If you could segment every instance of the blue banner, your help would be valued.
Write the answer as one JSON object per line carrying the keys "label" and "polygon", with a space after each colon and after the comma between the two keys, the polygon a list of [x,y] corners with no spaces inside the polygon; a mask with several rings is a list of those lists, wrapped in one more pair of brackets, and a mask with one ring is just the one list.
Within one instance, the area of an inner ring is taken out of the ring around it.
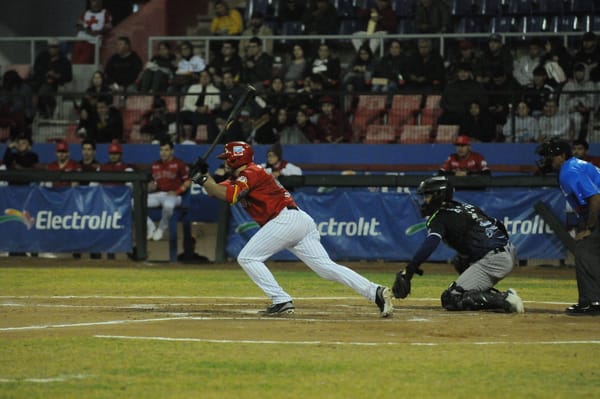
{"label": "blue banner", "polygon": [[9,186],[0,188],[0,251],[23,252],[110,252],[114,253],[131,251],[132,241],[131,190],[124,186],[82,186],[71,188],[51,189],[38,186]]}
{"label": "blue banner", "polygon": [[[337,189],[325,194],[294,193],[299,206],[314,218],[324,246],[334,260],[371,260],[406,261],[410,259],[426,235],[418,204],[419,198],[413,191],[386,193]],[[471,203],[482,208],[486,213],[503,221],[518,251],[518,259],[559,259],[566,257],[566,250],[557,237],[534,210],[533,205],[542,200],[558,215],[564,215],[565,202],[558,189],[493,189],[495,190],[459,192],[455,196],[457,200]],[[237,205],[232,208],[226,251],[230,257],[236,257],[240,250],[259,227],[248,216],[241,206]],[[441,244],[429,259],[433,261],[446,261],[454,257],[454,251]],[[294,256],[286,251],[272,257],[278,260],[293,260]]]}

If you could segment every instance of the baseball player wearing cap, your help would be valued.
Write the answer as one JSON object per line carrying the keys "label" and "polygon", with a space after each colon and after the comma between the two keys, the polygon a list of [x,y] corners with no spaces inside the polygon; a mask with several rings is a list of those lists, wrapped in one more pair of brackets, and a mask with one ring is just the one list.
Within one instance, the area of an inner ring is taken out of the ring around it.
{"label": "baseball player wearing cap", "polygon": [[162,207],[161,219],[156,227],[150,218],[147,219],[147,238],[159,241],[162,237],[164,232],[167,228],[175,207],[180,205],[182,200],[181,195],[183,195],[191,185],[191,181],[188,176],[189,172],[188,166],[181,160],[174,157],[174,147],[172,142],[168,139],[163,139],[160,143],[160,159],[154,162],[151,167],[152,179],[147,187],[149,191],[147,205],[149,207]]}
{"label": "baseball player wearing cap", "polygon": [[481,209],[470,204],[453,201],[454,188],[444,175],[422,180],[416,192],[423,197],[421,208],[421,215],[427,218],[428,235],[404,270],[398,273],[393,288],[394,295],[398,298],[405,298],[411,291],[411,280],[414,274],[423,274],[420,266],[433,252],[442,240],[450,247],[456,250],[457,254],[453,261],[456,271],[461,275],[441,294],[441,303],[444,308],[451,311],[474,310],[497,310],[513,313],[522,313],[524,309],[522,301],[512,288],[503,293],[492,287],[512,271],[516,262],[515,248],[509,241],[509,236],[503,224],[498,220],[485,214]]}
{"label": "baseball player wearing cap", "polygon": [[223,153],[217,157],[225,161],[230,178],[218,184],[208,173],[208,165],[200,158],[190,173],[196,183],[203,185],[208,194],[232,204],[240,203],[246,211],[261,227],[240,252],[237,258],[239,264],[250,277],[273,302],[263,313],[269,316],[293,313],[294,309],[292,298],[278,283],[264,262],[274,254],[284,249],[288,249],[321,277],[344,284],[378,305],[382,318],[391,315],[393,311],[391,290],[370,281],[354,271],[332,261],[320,241],[320,236],[314,220],[305,212],[298,208],[291,194],[281,186],[273,176],[267,173],[263,167],[254,163],[254,152],[250,144],[240,141],[226,143]]}
{"label": "baseball player wearing cap", "polygon": [[[100,166],[99,171],[104,172],[110,172],[133,171],[134,169],[132,166],[122,161],[122,152],[123,154],[122,146],[118,143],[111,143],[108,147],[109,162],[105,163]],[[108,182],[103,184],[113,185],[124,184],[119,182]],[[128,185],[131,183],[127,183]]]}
{"label": "baseball player wearing cap", "polygon": [[[70,159],[69,146],[66,142],[62,141],[58,141],[55,147],[56,156],[57,160],[47,165],[47,170],[52,171],[61,171],[66,172],[77,171],[81,171],[81,167],[78,162]],[[76,182],[62,181],[55,181],[51,183],[51,187],[56,188],[74,186],[78,184]]]}
{"label": "baseball player wearing cap", "polygon": [[439,175],[454,175],[458,176],[475,175],[490,175],[491,173],[483,156],[479,153],[472,151],[470,146],[471,144],[469,136],[458,136],[454,143],[456,146],[456,153],[451,154],[446,160],[438,172]]}
{"label": "baseball player wearing cap", "polygon": [[600,230],[599,226],[600,206],[600,169],[589,163],[572,156],[571,147],[567,141],[556,138],[550,138],[541,143],[535,151],[542,157],[540,166],[542,170],[557,170],[560,187],[568,202],[578,215],[580,220],[575,237],[575,266],[578,291],[578,303],[567,308],[566,313],[570,315],[600,315]]}

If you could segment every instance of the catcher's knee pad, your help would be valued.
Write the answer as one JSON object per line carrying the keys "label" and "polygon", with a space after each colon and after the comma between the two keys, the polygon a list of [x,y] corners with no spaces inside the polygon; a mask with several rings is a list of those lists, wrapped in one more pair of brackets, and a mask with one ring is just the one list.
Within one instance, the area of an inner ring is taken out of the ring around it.
{"label": "catcher's knee pad", "polygon": [[506,310],[507,302],[505,301],[506,295],[493,288],[486,291],[474,290],[469,290],[467,291],[453,283],[447,290],[442,293],[441,299],[443,307],[448,310],[470,310],[497,309]]}

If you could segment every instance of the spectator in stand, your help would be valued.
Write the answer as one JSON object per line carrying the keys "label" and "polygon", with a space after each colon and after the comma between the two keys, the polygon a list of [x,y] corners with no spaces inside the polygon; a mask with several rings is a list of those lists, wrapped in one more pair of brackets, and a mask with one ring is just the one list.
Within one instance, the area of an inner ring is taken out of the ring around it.
{"label": "spectator in stand", "polygon": [[90,116],[90,118],[85,125],[81,125],[79,131],[81,135],[85,134],[85,138],[93,140],[97,143],[109,143],[115,140],[122,141],[123,137],[123,120],[119,111],[103,97],[101,97],[97,100],[96,107],[96,112]]}
{"label": "spectator in stand", "polygon": [[[52,171],[59,171],[66,172],[81,171],[81,167],[78,162],[70,159],[69,145],[63,141],[57,142],[55,147],[56,157],[56,161],[52,162],[47,165],[47,170]],[[74,186],[78,186],[77,182],[63,181],[55,181],[51,183],[51,187],[56,188],[60,188]]]}
{"label": "spectator in stand", "polygon": [[149,135],[151,138],[152,143],[158,143],[164,140],[169,139],[170,135],[176,133],[176,129],[175,125],[176,121],[176,115],[168,111],[165,100],[160,97],[155,97],[153,101],[152,108],[142,116],[140,132]]}
{"label": "spectator in stand", "polygon": [[350,125],[347,119],[340,110],[336,108],[335,103],[333,98],[329,96],[325,96],[320,99],[321,109],[321,113],[318,118],[317,125],[318,138],[320,142],[327,143],[348,143],[352,141],[353,133]]}
{"label": "spectator in stand", "polygon": [[[555,88],[559,85],[563,83],[567,76],[571,76],[573,63],[573,58],[570,52],[563,44],[563,38],[558,36],[547,38],[544,43],[544,53],[541,58],[540,65],[547,69],[548,80],[548,84]],[[562,75],[563,79],[554,79],[561,75]],[[549,70],[550,72],[557,71],[552,74],[548,73]],[[560,68],[556,68],[557,65]]]}
{"label": "spectator in stand", "polygon": [[529,107],[525,101],[521,101],[517,104],[516,113],[512,118],[509,117],[506,123],[503,127],[503,134],[506,141],[509,142],[518,143],[537,142],[540,135],[540,129],[538,120],[530,115]]}
{"label": "spectator in stand", "polygon": [[374,92],[395,93],[405,86],[409,71],[409,59],[402,52],[402,47],[400,41],[395,38],[389,41],[388,53],[379,60],[374,67],[371,90]]}
{"label": "spectator in stand", "polygon": [[[304,113],[305,112],[301,110],[294,113],[294,117],[295,123],[291,124],[288,123],[284,129],[279,133],[279,143],[284,144],[310,144],[311,142],[304,134],[299,125],[298,118],[299,120],[298,113],[302,112],[302,117],[304,117],[303,123],[306,125],[306,121],[307,119]],[[286,112],[286,117],[289,121],[290,117],[290,112]],[[316,129],[313,133],[316,134]]]}
{"label": "spectator in stand", "polygon": [[595,67],[600,64],[600,47],[598,44],[598,38],[594,32],[585,32],[581,39],[581,47],[575,54],[573,58],[573,65],[584,64],[586,69],[586,78],[589,78],[590,71]]}
{"label": "spectator in stand", "polygon": [[56,105],[56,100],[55,96],[59,88],[65,84],[72,81],[72,67],[70,61],[60,52],[58,39],[49,39],[47,49],[38,55],[34,61],[32,82],[34,91],[39,95],[38,104],[38,109],[41,117],[48,118],[53,116]]}
{"label": "spectator in stand", "polygon": [[281,139],[282,144],[289,144],[318,143],[317,136],[318,138],[318,133],[316,125],[310,120],[305,109],[299,109],[296,113],[296,122],[294,126],[297,130],[302,136],[296,135],[294,139],[283,137]]}
{"label": "spectator in stand", "polygon": [[[366,26],[366,30],[357,31],[355,34],[396,34],[398,23],[398,18],[390,4],[390,0],[376,0],[373,8],[361,9],[357,12],[360,19],[364,19],[364,26]],[[381,40],[379,39],[368,39],[368,46],[371,50],[372,53],[375,53],[379,47]],[[357,52],[365,44],[365,39],[359,38],[361,39],[353,39],[352,42]]]}
{"label": "spectator in stand", "polygon": [[78,30],[77,37],[86,41],[79,41],[74,43],[71,55],[71,60],[72,64],[90,64],[94,62],[94,52],[96,40],[100,40],[100,46],[102,43],[102,37],[112,29],[112,16],[109,10],[103,8],[103,0],[89,0],[89,8],[85,11],[77,22],[76,26]]}
{"label": "spectator in stand", "polygon": [[560,98],[560,109],[568,114],[569,118],[574,130],[575,138],[586,139],[588,135],[588,131],[593,124],[594,95],[595,85],[586,78],[586,66],[582,63],[574,65],[572,78],[563,86]]}
{"label": "spectator in stand", "polygon": [[407,79],[407,87],[416,90],[422,91],[426,93],[437,92],[441,92],[445,84],[445,71],[444,62],[439,52],[433,50],[433,44],[431,39],[417,39],[418,53],[411,58],[409,65],[409,71]]}
{"label": "spectator in stand", "polygon": [[469,106],[468,111],[462,119],[460,124],[459,135],[467,136],[479,142],[489,142],[496,141],[496,124],[493,118],[485,108],[482,108],[478,101],[473,101]]}
{"label": "spectator in stand", "polygon": [[468,40],[461,40],[458,44],[458,52],[451,52],[448,58],[448,65],[446,69],[446,79],[450,82],[455,80],[458,66],[464,63],[471,65],[471,71],[474,71],[480,63],[481,54],[478,49],[476,49],[472,41]]}
{"label": "spectator in stand", "polygon": [[317,56],[312,61],[310,65],[312,73],[321,75],[324,85],[326,89],[334,89],[338,87],[341,75],[341,65],[339,59],[332,55],[330,47],[327,43],[321,43],[318,48]]}
{"label": "spectator in stand", "polygon": [[456,80],[447,84],[442,94],[440,103],[443,113],[438,120],[438,124],[459,125],[470,106],[475,101],[479,101],[481,107],[487,108],[487,95],[483,86],[478,82],[473,79],[471,65],[467,63],[458,65],[456,75]]}
{"label": "spectator in stand", "polygon": [[[39,167],[39,158],[37,154],[31,150],[32,144],[31,138],[25,135],[21,135],[9,143],[6,147],[2,162],[7,170],[14,170],[35,169]],[[9,185],[27,185],[30,183],[12,182]]]}
{"label": "spectator in stand", "polygon": [[446,175],[464,176],[471,175],[490,175],[491,172],[484,157],[480,154],[471,150],[471,142],[468,136],[461,136],[463,135],[457,137],[455,141],[456,153],[451,154],[443,164],[438,173],[439,176]]}
{"label": "spectator in stand", "polygon": [[35,115],[35,107],[33,103],[33,91],[30,85],[21,78],[17,72],[13,70],[4,72],[2,86],[0,93],[0,126],[5,126],[10,127],[10,138],[13,139],[19,135],[29,131]]}
{"label": "spectator in stand", "polygon": [[217,0],[215,3],[215,17],[211,20],[210,31],[213,35],[225,36],[240,35],[243,30],[243,19],[239,11],[234,8],[230,8],[227,2],[223,0]]}
{"label": "spectator in stand", "polygon": [[321,108],[319,102],[320,99],[323,95],[324,89],[323,78],[317,74],[310,74],[305,79],[303,88],[298,91],[296,96],[295,107],[306,111],[308,116],[316,123],[317,118],[316,114],[320,112]]}
{"label": "spectator in stand", "polygon": [[503,37],[498,33],[493,33],[488,40],[488,47],[483,52],[479,69],[485,71],[493,71],[501,68],[508,74],[513,75],[513,57],[509,47],[503,44]]}
{"label": "spectator in stand", "polygon": [[99,98],[104,98],[109,104],[113,104],[113,92],[105,80],[104,74],[100,71],[93,72],[90,82],[90,86],[86,90],[85,95],[82,101],[81,105],[75,107],[80,111],[80,119],[88,119],[88,116],[96,113],[96,105]]}
{"label": "spectator in stand", "polygon": [[233,41],[223,41],[220,53],[216,55],[212,63],[207,67],[212,77],[213,81],[217,86],[221,84],[222,75],[226,72],[231,72],[235,79],[239,80],[242,68],[242,60],[237,53],[236,48]]}
{"label": "spectator in stand", "polygon": [[182,196],[188,189],[191,185],[191,181],[188,176],[189,170],[188,166],[180,159],[174,157],[174,144],[169,140],[164,140],[160,142],[160,159],[154,162],[151,167],[151,180],[148,185],[148,199],[147,203],[148,207],[162,207],[161,218],[157,227],[149,217],[147,220],[147,239],[158,241],[162,239],[164,232],[168,227],[170,219],[174,212],[175,207],[181,205]]}
{"label": "spectator in stand", "polygon": [[[242,36],[251,36],[260,38],[264,36],[272,36],[273,32],[271,28],[264,24],[264,15],[260,12],[254,12],[251,17],[247,27],[242,33]],[[263,47],[262,50],[267,54],[271,56],[273,55],[273,39],[261,39]],[[239,51],[242,58],[246,57],[246,52],[249,42],[246,38],[239,42]]]}
{"label": "spectator in stand", "polygon": [[269,86],[266,90],[264,94],[266,105],[268,112],[272,115],[276,115],[277,109],[282,108],[289,106],[289,100],[290,96],[285,91],[283,80],[279,77],[275,76],[272,80]]}
{"label": "spectator in stand", "polygon": [[522,54],[513,61],[513,75],[519,84],[524,87],[533,83],[533,71],[542,62],[543,48],[543,43],[538,39],[532,39],[527,46],[527,51]]}
{"label": "spectator in stand", "polygon": [[292,46],[291,58],[286,63],[282,74],[284,83],[287,90],[292,91],[297,89],[304,84],[304,79],[307,74],[308,68],[308,62],[305,56],[305,52],[302,44],[297,43]]}
{"label": "spectator in stand", "polygon": [[533,83],[525,87],[523,95],[523,99],[527,104],[530,110],[532,116],[538,118],[543,114],[545,105],[548,100],[555,98],[555,92],[553,87],[547,83],[548,77],[546,70],[543,66],[537,66],[533,72]]}
{"label": "spectator in stand", "polygon": [[206,125],[210,135],[211,130],[216,130],[215,121],[215,113],[218,109],[220,105],[220,91],[211,81],[211,76],[208,70],[203,70],[200,74],[198,83],[189,87],[187,94],[184,98],[183,108],[180,114],[180,123],[183,125],[191,125],[192,132],[196,132],[198,125]]}
{"label": "spectator in stand", "polygon": [[317,0],[307,8],[303,17],[304,29],[304,33],[310,35],[334,35],[339,33],[340,23],[336,8],[327,0]]}
{"label": "spectator in stand", "polygon": [[486,87],[488,94],[488,107],[490,115],[492,116],[495,124],[503,126],[506,122],[509,110],[513,103],[515,104],[521,93],[521,87],[514,77],[502,69],[498,69],[493,71],[492,72],[492,78],[490,82]]}
{"label": "spectator in stand", "polygon": [[594,156],[588,154],[589,148],[589,143],[585,140],[577,139],[572,142],[572,155],[577,158],[585,161],[591,163],[600,168],[600,157]]}
{"label": "spectator in stand", "polygon": [[140,92],[145,93],[157,93],[166,92],[177,68],[175,55],[171,51],[171,47],[168,41],[159,41],[158,52],[146,65],[142,73],[140,81]]}
{"label": "spectator in stand", "polygon": [[551,98],[546,101],[544,108],[543,115],[539,117],[539,123],[541,134],[539,141],[541,142],[552,137],[570,141],[574,139],[574,130],[570,120],[569,115],[565,112],[560,111],[556,100]]}
{"label": "spectator in stand", "polygon": [[301,168],[283,159],[282,154],[282,146],[280,142],[275,142],[269,149],[266,154],[267,160],[266,164],[262,164],[266,171],[268,173],[272,175],[277,179],[281,176],[301,176],[303,173]]}
{"label": "spectator in stand", "polygon": [[300,22],[305,14],[305,1],[299,0],[279,0],[279,18],[283,23],[288,22]]}
{"label": "spectator in stand", "polygon": [[224,117],[226,119],[239,99],[244,94],[244,90],[240,84],[234,80],[234,78],[231,72],[225,72],[223,75],[222,83],[220,87],[220,104],[219,111],[217,112],[220,117]]}
{"label": "spectator in stand", "polygon": [[376,60],[371,49],[368,45],[364,45],[359,48],[355,57],[344,76],[343,83],[344,89],[348,91],[358,91],[360,92],[369,91],[371,87],[371,80],[375,68]]}
{"label": "spectator in stand", "polygon": [[252,37],[248,42],[246,50],[246,56],[243,61],[240,80],[245,83],[253,85],[256,88],[260,90],[263,88],[263,83],[270,80],[273,75],[273,57],[267,53],[263,52],[263,41],[257,37]]}
{"label": "spectator in stand", "polygon": [[125,36],[120,36],[117,40],[117,51],[109,59],[106,64],[105,73],[109,84],[111,84],[115,92],[135,92],[137,81],[143,66],[142,61],[138,54],[132,50],[130,39]]}
{"label": "spectator in stand", "polygon": [[414,21],[416,29],[418,33],[453,33],[451,25],[451,15],[450,8],[446,1],[442,0],[418,0],[416,4]]}
{"label": "spectator in stand", "polygon": [[183,41],[179,47],[179,52],[176,53],[176,58],[177,68],[174,76],[169,88],[170,92],[182,93],[186,92],[190,85],[191,85],[198,81],[199,73],[206,69],[206,64],[203,58],[198,55],[194,54],[194,50],[191,41]]}

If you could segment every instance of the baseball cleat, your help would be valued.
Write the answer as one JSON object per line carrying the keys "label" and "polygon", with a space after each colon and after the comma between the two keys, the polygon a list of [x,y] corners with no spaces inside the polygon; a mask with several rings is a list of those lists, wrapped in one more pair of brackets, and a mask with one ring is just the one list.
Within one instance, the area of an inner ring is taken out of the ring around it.
{"label": "baseball cleat", "polygon": [[568,315],[580,316],[581,315],[590,315],[594,316],[596,315],[600,315],[600,302],[592,302],[590,305],[575,304],[566,308],[565,313]]}
{"label": "baseball cleat", "polygon": [[507,291],[507,295],[505,299],[505,300],[509,305],[509,312],[514,313],[524,313],[524,308],[523,303],[521,299],[517,294],[515,290],[511,288],[510,287]]}
{"label": "baseball cleat", "polygon": [[393,311],[392,294],[391,290],[387,287],[379,286],[376,291],[375,301],[381,313],[381,317],[387,317],[392,315]]}
{"label": "baseball cleat", "polygon": [[290,314],[294,313],[295,308],[292,301],[282,302],[284,303],[273,304],[267,307],[265,311],[261,311],[258,313],[268,316],[278,316],[286,314]]}

